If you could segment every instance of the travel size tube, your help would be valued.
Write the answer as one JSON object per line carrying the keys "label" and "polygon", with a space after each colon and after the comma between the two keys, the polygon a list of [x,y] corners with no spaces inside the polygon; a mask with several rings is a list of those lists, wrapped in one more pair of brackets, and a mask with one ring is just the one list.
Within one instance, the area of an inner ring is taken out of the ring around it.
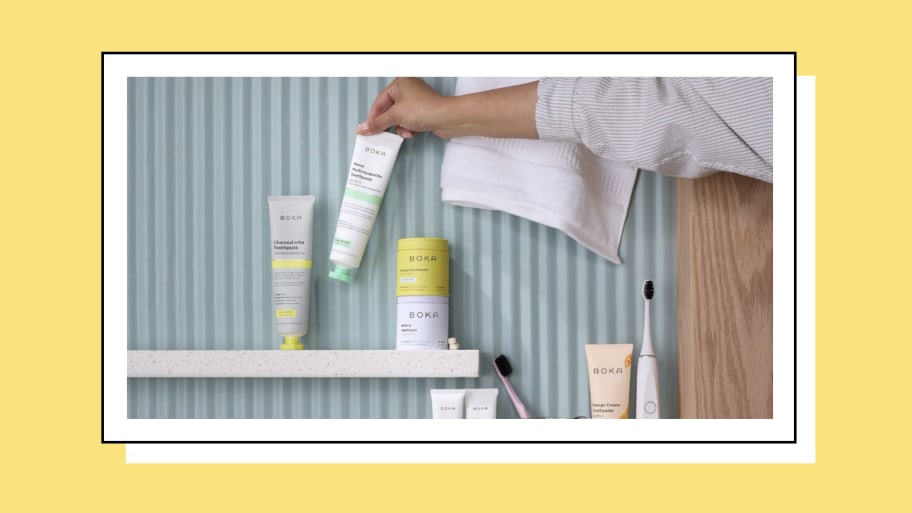
{"label": "travel size tube", "polygon": [[585,344],[585,350],[587,359],[590,389],[591,417],[595,419],[629,419],[629,397],[633,344]]}
{"label": "travel size tube", "polygon": [[357,136],[336,229],[332,242],[330,260],[335,267],[329,273],[329,277],[345,282],[352,282],[352,270],[360,267],[362,258],[391,175],[403,138],[388,131],[369,136]]}
{"label": "travel size tube", "polygon": [[494,388],[488,389],[465,389],[465,403],[466,419],[496,419],[496,414],[497,398],[499,389]]}
{"label": "travel size tube", "polygon": [[280,349],[304,349],[299,338],[307,334],[308,330],[312,259],[313,214],[314,210],[315,196],[268,196],[270,225],[273,307],[276,327],[279,335],[284,337]]}
{"label": "travel size tube", "polygon": [[431,389],[430,393],[432,401],[432,419],[464,419],[464,408],[465,390],[441,389]]}

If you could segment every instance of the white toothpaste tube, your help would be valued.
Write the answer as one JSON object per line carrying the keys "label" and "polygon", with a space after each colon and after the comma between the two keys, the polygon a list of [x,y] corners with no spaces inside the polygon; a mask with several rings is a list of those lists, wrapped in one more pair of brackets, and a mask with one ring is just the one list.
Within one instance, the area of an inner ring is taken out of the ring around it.
{"label": "white toothpaste tube", "polygon": [[275,323],[279,335],[283,337],[282,349],[304,349],[299,339],[308,333],[311,282],[313,218],[315,196],[268,196],[270,221],[273,303]]}
{"label": "white toothpaste tube", "polygon": [[466,419],[496,419],[496,414],[497,398],[499,389],[495,388],[490,388],[486,389],[465,389],[465,403]]}
{"label": "white toothpaste tube", "polygon": [[464,404],[465,394],[465,390],[441,389],[431,389],[430,393],[432,401],[432,419],[463,419],[465,408]]}
{"label": "white toothpaste tube", "polygon": [[360,267],[362,258],[385,193],[403,138],[388,131],[369,136],[357,136],[336,228],[331,247],[330,260],[334,266],[328,275],[332,278],[345,282],[352,282],[352,271]]}

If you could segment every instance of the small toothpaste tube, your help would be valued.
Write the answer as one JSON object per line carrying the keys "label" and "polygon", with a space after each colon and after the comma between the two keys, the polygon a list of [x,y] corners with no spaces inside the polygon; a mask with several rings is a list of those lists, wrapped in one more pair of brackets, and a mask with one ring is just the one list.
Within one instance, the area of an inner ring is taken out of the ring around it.
{"label": "small toothpaste tube", "polygon": [[585,344],[585,350],[587,359],[590,389],[591,417],[595,419],[629,419],[629,397],[633,344]]}
{"label": "small toothpaste tube", "polygon": [[313,219],[315,196],[268,196],[271,243],[271,254],[273,305],[276,327],[279,335],[284,337],[280,349],[304,349],[299,339],[308,333],[311,279]]}
{"label": "small toothpaste tube", "polygon": [[352,271],[360,267],[363,255],[386,190],[403,138],[393,133],[382,132],[371,136],[356,136],[355,144],[337,224],[331,247],[330,260],[334,267],[329,273],[329,277],[345,282],[352,282]]}
{"label": "small toothpaste tube", "polygon": [[465,419],[496,419],[496,414],[497,398],[499,389],[495,388],[488,389],[465,389]]}
{"label": "small toothpaste tube", "polygon": [[432,419],[463,419],[465,410],[465,390],[441,389],[431,389],[430,392],[432,403]]}

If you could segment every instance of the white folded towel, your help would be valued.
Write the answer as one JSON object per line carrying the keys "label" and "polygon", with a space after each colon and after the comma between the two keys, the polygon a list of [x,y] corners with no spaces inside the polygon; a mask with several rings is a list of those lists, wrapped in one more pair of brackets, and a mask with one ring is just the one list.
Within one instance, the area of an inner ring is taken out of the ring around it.
{"label": "white folded towel", "polygon": [[[457,137],[447,143],[441,171],[442,201],[447,204],[502,211],[561,230],[587,248],[615,263],[620,263],[618,250],[632,191],[637,175],[637,169],[627,164],[598,157],[582,145],[521,139],[500,139],[480,137]],[[529,82],[535,78],[458,78],[455,94],[465,94]]]}

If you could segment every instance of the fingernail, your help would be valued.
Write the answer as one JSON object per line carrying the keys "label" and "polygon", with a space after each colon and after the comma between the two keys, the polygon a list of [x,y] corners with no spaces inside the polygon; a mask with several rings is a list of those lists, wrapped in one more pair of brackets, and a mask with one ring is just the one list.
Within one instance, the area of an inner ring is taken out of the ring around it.
{"label": "fingernail", "polygon": [[367,131],[368,127],[366,122],[364,122],[357,125],[356,131],[362,133]]}

